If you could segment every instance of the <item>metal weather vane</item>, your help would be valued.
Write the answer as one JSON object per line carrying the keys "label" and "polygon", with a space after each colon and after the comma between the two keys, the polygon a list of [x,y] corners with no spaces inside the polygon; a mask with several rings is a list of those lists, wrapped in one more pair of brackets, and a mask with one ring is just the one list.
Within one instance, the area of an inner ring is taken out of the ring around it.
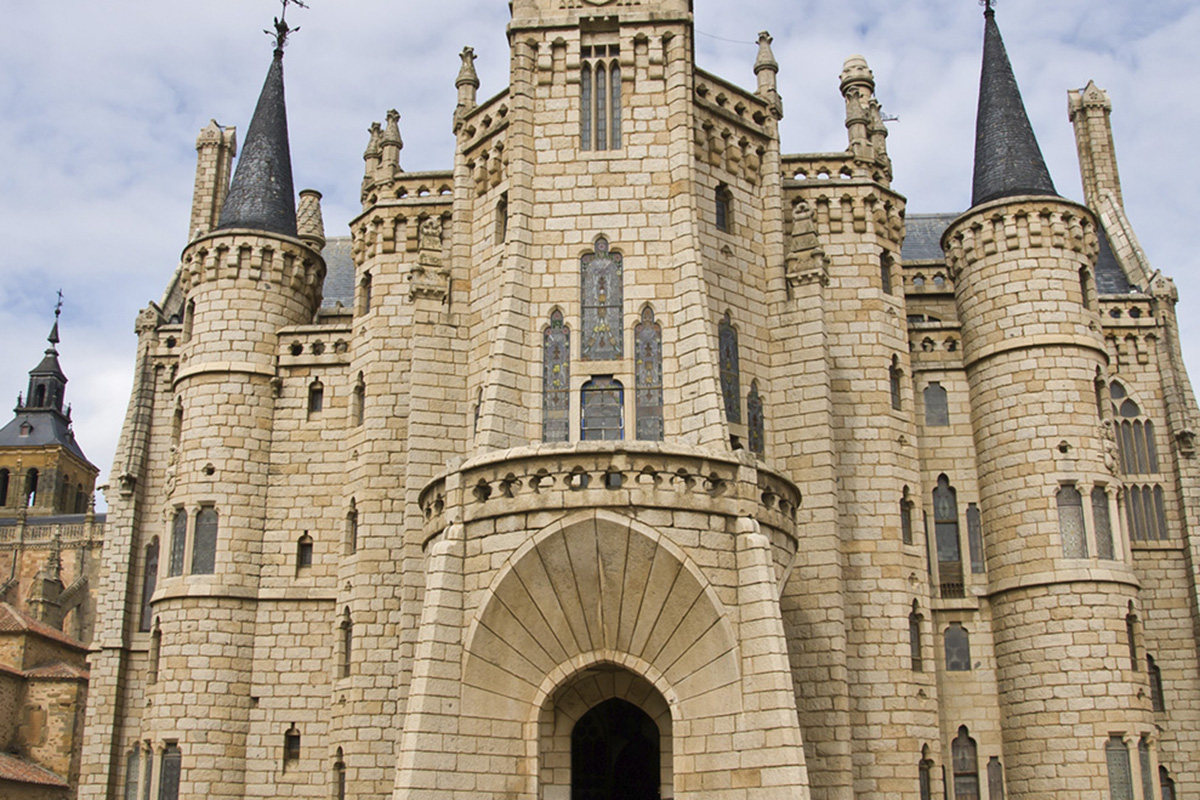
{"label": "metal weather vane", "polygon": [[286,21],[286,14],[289,5],[294,5],[305,9],[309,8],[308,4],[302,0],[280,0],[282,4],[281,15],[274,19],[274,32],[264,29],[264,33],[275,38],[276,44],[276,52],[282,52],[287,43],[290,34],[300,31],[300,27],[291,28]]}
{"label": "metal weather vane", "polygon": [[985,7],[985,13],[993,13],[996,0],[979,0],[980,5]]}

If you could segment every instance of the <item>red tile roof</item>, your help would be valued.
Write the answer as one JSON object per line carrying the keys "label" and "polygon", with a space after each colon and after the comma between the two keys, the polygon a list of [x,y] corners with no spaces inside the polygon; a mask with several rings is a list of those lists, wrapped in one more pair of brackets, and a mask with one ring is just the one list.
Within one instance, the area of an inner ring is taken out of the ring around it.
{"label": "red tile roof", "polygon": [[60,631],[39,621],[8,603],[0,603],[0,633],[32,633],[85,652],[88,648],[82,643]]}
{"label": "red tile roof", "polygon": [[86,669],[75,667],[59,661],[49,664],[33,668],[24,672],[25,677],[30,678],[53,679],[76,679],[89,680],[90,672]]}
{"label": "red tile roof", "polygon": [[57,774],[26,761],[8,754],[0,753],[0,781],[8,781],[65,788],[69,788],[68,782]]}

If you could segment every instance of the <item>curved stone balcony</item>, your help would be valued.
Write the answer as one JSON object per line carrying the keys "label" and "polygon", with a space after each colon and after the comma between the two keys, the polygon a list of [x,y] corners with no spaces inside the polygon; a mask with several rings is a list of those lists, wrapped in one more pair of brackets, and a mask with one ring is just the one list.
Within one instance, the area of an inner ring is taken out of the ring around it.
{"label": "curved stone balcony", "polygon": [[795,541],[797,510],[802,502],[799,490],[789,479],[758,464],[750,453],[720,454],[673,444],[623,441],[536,445],[478,455],[432,481],[421,493],[418,501],[424,518],[426,540],[442,532],[448,524],[538,511],[592,508],[661,508],[757,519],[763,525],[778,530]]}

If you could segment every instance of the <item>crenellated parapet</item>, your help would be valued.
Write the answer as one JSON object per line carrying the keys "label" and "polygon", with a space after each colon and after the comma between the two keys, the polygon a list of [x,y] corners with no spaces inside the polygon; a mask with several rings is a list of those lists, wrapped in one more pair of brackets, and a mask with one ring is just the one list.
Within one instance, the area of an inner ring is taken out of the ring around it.
{"label": "crenellated parapet", "polygon": [[775,117],[769,100],[749,93],[697,69],[694,95],[696,128],[694,132],[697,159],[727,174],[729,178],[742,179],[753,185],[760,183],[763,161],[774,137],[773,129]]}
{"label": "crenellated parapet", "polygon": [[206,284],[247,283],[261,286],[264,291],[273,287],[294,290],[305,305],[310,318],[320,304],[326,268],[323,258],[309,245],[297,239],[254,231],[225,230],[202,237],[190,244],[183,254],[181,280],[189,295]]}

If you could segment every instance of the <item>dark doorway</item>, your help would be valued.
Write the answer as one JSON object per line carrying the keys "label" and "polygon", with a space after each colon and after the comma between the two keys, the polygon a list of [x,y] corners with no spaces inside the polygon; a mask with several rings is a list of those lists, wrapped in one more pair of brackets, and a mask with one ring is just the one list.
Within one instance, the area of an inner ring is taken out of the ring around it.
{"label": "dark doorway", "polygon": [[638,707],[617,697],[595,706],[576,723],[572,731],[572,800],[660,800],[660,745],[658,728],[652,719]]}

